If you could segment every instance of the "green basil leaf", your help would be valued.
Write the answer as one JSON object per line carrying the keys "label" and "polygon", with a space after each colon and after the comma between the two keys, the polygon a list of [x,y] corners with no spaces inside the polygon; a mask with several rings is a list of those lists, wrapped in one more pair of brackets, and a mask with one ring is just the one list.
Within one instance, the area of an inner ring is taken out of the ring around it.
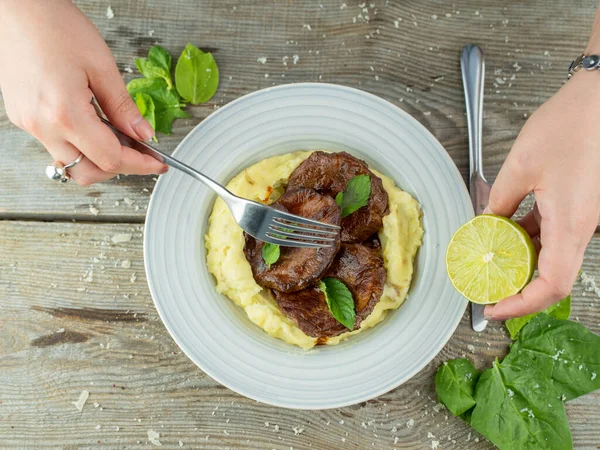
{"label": "green basil leaf", "polygon": [[169,72],[163,68],[144,58],[137,58],[136,61],[136,65],[139,71],[147,78],[161,78],[165,80],[169,89],[173,88],[172,87],[172,82],[171,77]]}
{"label": "green basil leaf", "polygon": [[551,382],[539,372],[526,367],[514,366],[504,361],[500,364],[496,361],[491,368],[482,373],[477,384],[475,394],[476,405],[471,414],[470,425],[502,450],[553,449],[560,450],[573,448],[572,438],[563,404]]}
{"label": "green basil leaf", "polygon": [[334,318],[343,325],[350,330],[354,330],[355,318],[355,307],[353,298],[351,293],[344,283],[335,278],[327,277],[321,280],[319,287],[325,296],[327,304]]}
{"label": "green basil leaf", "polygon": [[181,103],[179,96],[173,89],[169,89],[165,80],[161,78],[138,78],[130,81],[127,86],[128,92],[132,95],[139,93],[144,93],[150,96],[154,102],[155,108],[156,130],[166,134],[170,134],[172,130],[172,122],[177,118],[188,118],[190,115],[181,109],[185,105]]}
{"label": "green basil leaf", "polygon": [[474,392],[476,384],[480,374],[479,372],[468,359],[460,358],[444,362],[437,371],[435,379],[435,388],[439,401],[443,404],[451,411],[454,416],[458,416],[468,411],[475,405]]}
{"label": "green basil leaf", "polygon": [[518,340],[512,345],[510,352],[504,359],[502,363],[525,368],[533,367],[542,372],[551,379],[559,395],[565,400],[570,400],[600,388],[600,336],[596,335],[580,324],[567,320],[560,320],[543,313],[535,317],[520,331]]}
{"label": "green basil leaf", "polygon": [[[154,102],[150,96],[142,92],[138,92],[133,95],[133,99],[137,107],[141,114],[150,124],[154,130],[156,130],[156,126],[155,107]],[[157,140],[156,136],[152,137],[156,142]]]}
{"label": "green basil leaf", "polygon": [[[558,319],[563,319],[565,320],[569,318],[571,309],[571,297],[567,296],[566,298],[554,304],[542,311],[547,314]],[[515,340],[520,330],[539,313],[532,314],[517,318],[506,320],[505,325],[510,334],[511,339]]]}
{"label": "green basil leaf", "polygon": [[176,87],[181,97],[193,104],[198,104],[208,101],[215,93],[217,89],[219,81],[219,73],[217,65],[211,53],[205,53],[193,45],[188,43],[179,58],[176,66],[175,75]]}
{"label": "green basil leaf", "polygon": [[363,174],[354,177],[348,181],[345,191],[337,194],[335,200],[341,208],[341,217],[343,218],[351,214],[362,207],[366,206],[370,197],[371,191],[371,175]]}
{"label": "green basil leaf", "polygon": [[169,52],[164,48],[157,45],[150,48],[148,55],[148,60],[157,66],[161,67],[170,73],[171,67],[171,56]]}
{"label": "green basil leaf", "polygon": [[262,248],[262,257],[265,262],[270,270],[271,265],[277,262],[280,256],[280,246],[277,244],[265,243]]}

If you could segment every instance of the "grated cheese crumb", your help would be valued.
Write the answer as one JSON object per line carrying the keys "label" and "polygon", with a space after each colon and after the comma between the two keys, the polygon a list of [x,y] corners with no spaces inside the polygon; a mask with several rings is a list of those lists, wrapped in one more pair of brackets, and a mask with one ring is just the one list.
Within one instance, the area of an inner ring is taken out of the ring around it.
{"label": "grated cheese crumb", "polygon": [[131,261],[129,260],[123,260],[121,263],[121,267],[127,269],[129,269],[131,266]]}
{"label": "grated cheese crumb", "polygon": [[265,64],[267,61],[267,57],[263,57],[265,56],[257,58],[257,62],[263,64]]}
{"label": "grated cheese crumb", "polygon": [[[80,395],[77,401],[72,403],[77,409],[80,413],[82,411],[84,406],[86,402],[89,397],[89,391],[85,390],[83,390],[80,394]],[[64,333],[64,328],[63,331]]]}
{"label": "grated cheese crumb", "polygon": [[108,6],[106,12],[106,16],[109,20],[110,19],[114,18],[114,12],[111,6]]}
{"label": "grated cheese crumb", "polygon": [[120,233],[122,234],[117,234],[112,236],[111,241],[116,244],[119,243],[128,242],[130,241],[132,237],[132,233]]}
{"label": "grated cheese crumb", "polygon": [[415,421],[413,419],[409,419],[406,424],[406,425],[408,428],[412,428],[414,425]]}
{"label": "grated cheese crumb", "polygon": [[159,433],[153,430],[148,430],[147,434],[149,442],[157,446],[162,446],[162,443],[159,441],[160,435]]}
{"label": "grated cheese crumb", "polygon": [[93,205],[89,205],[89,210],[92,215],[97,216],[98,216],[99,212],[99,210],[95,207]]}
{"label": "grated cheese crumb", "polygon": [[439,445],[439,441],[432,440],[431,445],[431,449],[437,449]]}

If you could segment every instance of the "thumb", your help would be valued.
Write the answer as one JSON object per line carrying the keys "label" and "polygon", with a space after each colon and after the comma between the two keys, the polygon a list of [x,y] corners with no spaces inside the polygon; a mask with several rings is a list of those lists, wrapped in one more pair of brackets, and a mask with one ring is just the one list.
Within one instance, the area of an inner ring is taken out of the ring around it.
{"label": "thumb", "polygon": [[534,184],[532,174],[518,162],[523,159],[518,157],[518,153],[527,151],[527,148],[518,148],[516,143],[503,165],[491,189],[488,206],[483,213],[490,213],[510,218],[515,213],[521,202],[533,189]]}
{"label": "thumb", "polygon": [[149,122],[143,118],[136,105],[130,96],[126,88],[119,72],[113,59],[112,64],[106,64],[100,69],[97,68],[92,72],[88,74],[90,87],[96,98],[100,107],[110,121],[120,130],[130,136],[146,142],[156,134]]}

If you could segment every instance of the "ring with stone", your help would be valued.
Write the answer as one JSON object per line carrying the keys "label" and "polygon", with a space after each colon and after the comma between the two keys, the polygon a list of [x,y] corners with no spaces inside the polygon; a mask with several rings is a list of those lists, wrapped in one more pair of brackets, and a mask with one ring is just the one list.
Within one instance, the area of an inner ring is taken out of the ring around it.
{"label": "ring with stone", "polygon": [[59,181],[63,183],[66,183],[70,181],[71,177],[67,171],[69,169],[73,167],[77,164],[82,160],[84,155],[81,152],[80,155],[72,162],[66,165],[59,161],[55,161],[46,167],[45,173],[49,179]]}

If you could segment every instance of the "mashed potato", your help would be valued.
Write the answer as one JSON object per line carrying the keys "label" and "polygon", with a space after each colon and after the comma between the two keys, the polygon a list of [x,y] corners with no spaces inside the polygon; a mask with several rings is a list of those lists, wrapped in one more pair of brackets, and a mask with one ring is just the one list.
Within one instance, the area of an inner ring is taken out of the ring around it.
{"label": "mashed potato", "polygon": [[[270,291],[259,286],[253,278],[251,268],[243,253],[244,243],[243,233],[223,201],[217,198],[210,218],[208,231],[205,237],[208,269],[215,277],[217,291],[225,295],[244,310],[250,319],[270,335],[307,350],[316,345],[317,339],[307,335],[298,328],[295,323],[280,311]],[[383,180],[383,186],[388,194],[390,212],[383,220],[383,226],[379,233],[387,276],[382,297],[368,317],[362,321],[360,329],[327,339],[327,345],[335,345],[350,336],[376,325],[384,319],[387,311],[397,309],[405,300],[412,278],[414,257],[422,241],[421,212],[417,201],[397,187],[391,179],[371,169],[378,176]],[[236,195],[264,203],[272,203],[283,193],[289,176],[296,167],[309,157],[312,152],[301,151],[266,159],[246,169],[233,178],[226,187]]]}

